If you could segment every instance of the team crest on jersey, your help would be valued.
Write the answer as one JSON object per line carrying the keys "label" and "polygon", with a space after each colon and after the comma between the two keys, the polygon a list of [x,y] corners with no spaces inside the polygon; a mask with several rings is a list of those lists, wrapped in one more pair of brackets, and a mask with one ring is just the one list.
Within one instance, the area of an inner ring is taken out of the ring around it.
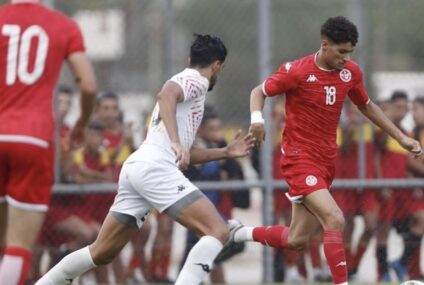
{"label": "team crest on jersey", "polygon": [[340,72],[340,78],[343,82],[347,82],[351,81],[352,76],[351,72],[347,69],[342,69]]}
{"label": "team crest on jersey", "polygon": [[306,177],[305,181],[308,186],[312,186],[316,185],[318,181],[317,180],[316,176],[312,175],[310,175]]}

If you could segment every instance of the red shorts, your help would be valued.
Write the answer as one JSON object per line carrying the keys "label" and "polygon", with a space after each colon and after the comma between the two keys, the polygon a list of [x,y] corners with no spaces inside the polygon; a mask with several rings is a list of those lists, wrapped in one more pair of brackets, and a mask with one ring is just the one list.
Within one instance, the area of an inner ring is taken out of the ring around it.
{"label": "red shorts", "polygon": [[384,199],[380,198],[380,207],[379,218],[381,221],[385,221],[402,220],[408,217],[411,213],[410,207],[412,202],[410,197],[411,193],[409,189],[393,189],[389,198]]}
{"label": "red shorts", "polygon": [[44,148],[30,144],[18,143],[0,142],[0,200],[5,200],[13,206],[26,210],[43,211],[47,211],[52,186],[54,181],[53,169],[54,159],[54,152],[53,147]]}
{"label": "red shorts", "polygon": [[336,191],[331,191],[332,195],[342,211],[342,212],[346,213],[350,213],[357,214],[355,213],[376,212],[378,209],[378,203],[377,194],[375,190],[366,189],[362,191],[359,191],[355,189],[344,189]]}
{"label": "red shorts", "polygon": [[108,213],[113,203],[116,193],[93,193],[91,194],[86,194],[85,203],[86,206],[87,204],[87,211],[89,211],[89,215],[94,218],[94,220],[100,224],[102,224]]}
{"label": "red shorts", "polygon": [[310,194],[315,191],[322,189],[330,189],[330,187],[334,178],[335,170],[335,166],[323,166],[309,160],[303,159],[294,159],[290,160],[282,156],[281,161],[281,168],[282,174],[289,186],[288,195],[294,200],[299,199]]}
{"label": "red shorts", "polygon": [[281,213],[286,210],[290,210],[291,208],[291,203],[289,199],[285,196],[285,191],[280,189],[276,189],[274,192],[274,211],[280,213]]}
{"label": "red shorts", "polygon": [[424,210],[424,189],[415,189],[411,191],[410,190],[411,199],[409,207],[408,207],[410,215],[411,214],[413,214],[417,212],[422,211]]}
{"label": "red shorts", "polygon": [[[41,230],[39,238],[39,242],[44,245],[54,246],[58,246],[64,243],[70,242],[73,238],[72,236],[57,229],[58,225],[65,220],[73,216],[75,216],[79,218],[88,224],[95,223],[95,220],[90,216],[88,212],[84,211],[87,207],[78,207],[78,195],[63,195],[63,197],[59,195],[59,196],[54,197],[48,211]],[[64,200],[68,200],[67,204]]]}

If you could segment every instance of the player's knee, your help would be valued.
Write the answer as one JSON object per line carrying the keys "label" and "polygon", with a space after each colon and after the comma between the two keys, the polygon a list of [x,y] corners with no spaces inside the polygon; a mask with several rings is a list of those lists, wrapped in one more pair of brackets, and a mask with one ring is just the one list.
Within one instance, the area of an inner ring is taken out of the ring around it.
{"label": "player's knee", "polygon": [[298,237],[290,238],[289,236],[288,241],[288,247],[291,249],[298,251],[302,251],[306,249],[308,247],[309,239],[305,237]]}
{"label": "player's knee", "polygon": [[111,263],[115,257],[119,254],[120,251],[116,249],[110,248],[108,249],[97,246],[94,244],[90,246],[90,250],[91,256],[95,265],[98,266],[105,265]]}
{"label": "player's knee", "polygon": [[324,222],[325,222],[325,225],[324,226],[326,230],[341,231],[343,231],[344,230],[345,222],[344,216],[340,209],[336,208],[338,209],[335,209],[328,215],[327,216]]}
{"label": "player's knee", "polygon": [[368,237],[370,238],[376,233],[377,229],[377,223],[371,222],[373,223],[369,223],[365,225],[364,234],[362,234],[366,237]]}

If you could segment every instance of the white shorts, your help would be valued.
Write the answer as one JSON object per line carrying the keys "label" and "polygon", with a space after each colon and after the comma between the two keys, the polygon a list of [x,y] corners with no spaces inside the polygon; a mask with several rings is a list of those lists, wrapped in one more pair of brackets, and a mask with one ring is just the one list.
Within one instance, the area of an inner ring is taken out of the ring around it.
{"label": "white shorts", "polygon": [[189,194],[190,200],[180,204],[180,208],[186,206],[199,198],[200,192],[196,186],[191,183],[177,167],[173,167],[155,162],[134,161],[125,163],[120,172],[118,192],[110,211],[132,216],[136,219],[138,227],[141,227],[149,211],[154,208],[162,212]]}

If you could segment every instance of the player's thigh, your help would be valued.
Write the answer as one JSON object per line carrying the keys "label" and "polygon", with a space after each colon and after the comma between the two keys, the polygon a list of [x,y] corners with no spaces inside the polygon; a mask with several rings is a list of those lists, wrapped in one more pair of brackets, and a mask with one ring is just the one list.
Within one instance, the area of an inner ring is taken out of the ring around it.
{"label": "player's thigh", "polygon": [[72,236],[80,241],[85,242],[91,242],[97,232],[92,228],[90,224],[83,220],[79,217],[75,215],[72,215],[63,220],[55,225],[55,230]]}
{"label": "player's thigh", "polygon": [[304,205],[310,210],[313,215],[315,215],[325,230],[343,230],[344,224],[344,217],[342,212],[338,206],[334,199],[330,193],[327,189],[321,189],[308,194],[303,200]]}
{"label": "player's thigh", "polygon": [[307,242],[311,236],[315,231],[319,228],[320,224],[317,218],[307,209],[303,203],[292,203],[292,217],[289,229],[289,244],[293,240],[301,240]]}
{"label": "player's thigh", "polygon": [[14,246],[24,248],[31,250],[38,236],[38,234],[44,220],[45,212],[29,211],[21,209],[9,204],[8,206],[7,223],[8,226],[6,234],[6,244],[9,246]]}
{"label": "player's thigh", "polygon": [[[191,203],[188,205],[184,205],[184,207],[179,213],[176,217],[176,221],[197,234],[198,236],[209,235],[213,236],[223,242],[227,241],[228,235],[228,230],[224,221],[219,214],[215,207],[208,198],[204,196]],[[171,207],[179,207],[178,202]]]}
{"label": "player's thigh", "polygon": [[45,148],[29,144],[10,143],[10,156],[8,160],[9,168],[9,175],[6,188],[6,199],[8,203],[16,207],[24,210],[43,211],[47,211],[51,190],[53,183],[53,174],[54,150],[50,147]]}

